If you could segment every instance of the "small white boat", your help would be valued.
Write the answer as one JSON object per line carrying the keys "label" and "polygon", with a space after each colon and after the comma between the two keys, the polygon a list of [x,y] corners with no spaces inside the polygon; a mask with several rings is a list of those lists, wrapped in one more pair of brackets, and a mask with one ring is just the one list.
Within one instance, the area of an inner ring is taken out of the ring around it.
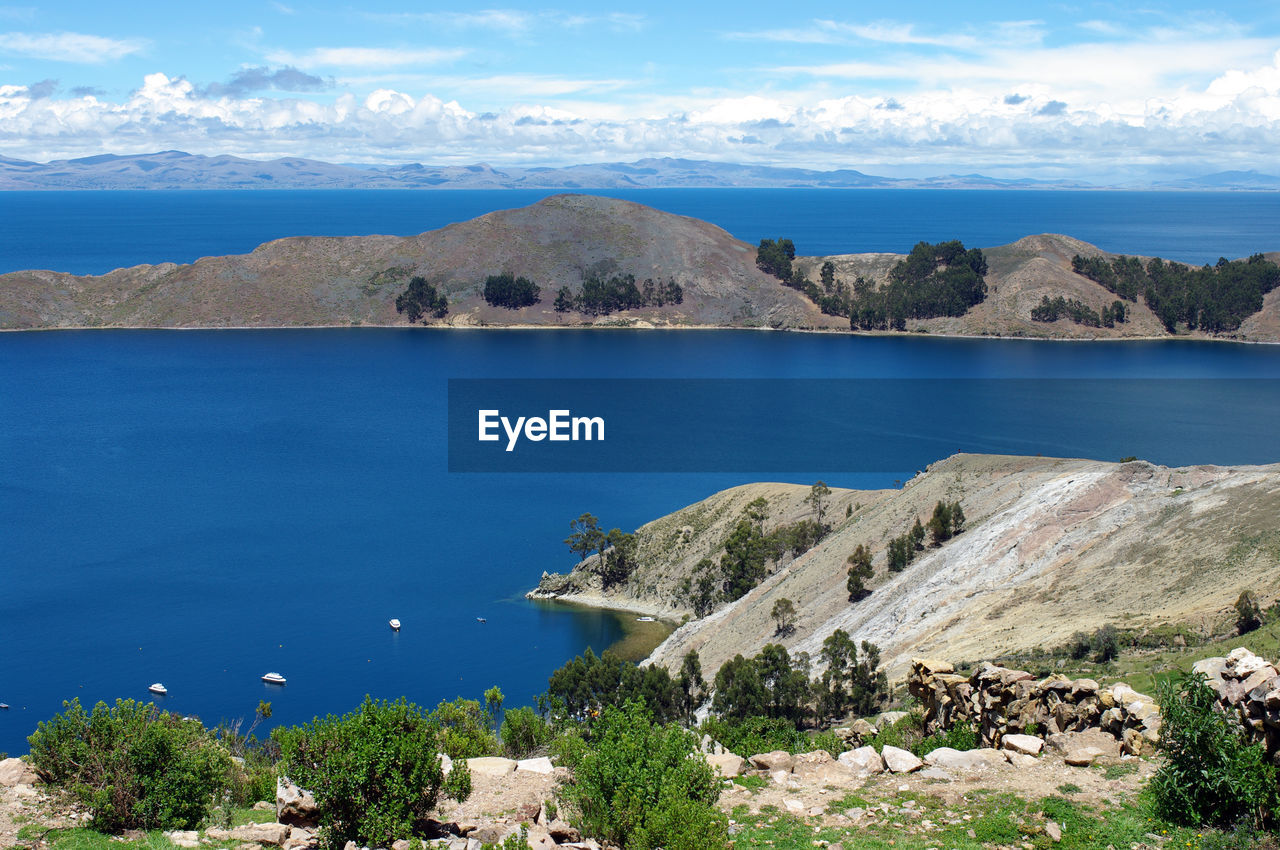
{"label": "small white boat", "polygon": [[7,710],[11,707],[6,703],[0,703],[0,710]]}
{"label": "small white boat", "polygon": [[390,628],[395,631],[399,631],[401,627],[401,623],[399,619],[392,618],[389,622]]}
{"label": "small white boat", "polygon": [[286,683],[286,679],[281,674],[274,672],[269,672],[261,677],[263,682],[273,684],[280,684],[282,685]]}
{"label": "small white boat", "polygon": [[635,619],[639,622],[654,622],[656,618],[649,616],[642,616]]}
{"label": "small white boat", "polygon": [[480,617],[476,617],[477,622],[482,624],[487,622],[486,618]]}
{"label": "small white boat", "polygon": [[148,687],[148,691],[154,694],[163,696],[167,694],[167,690],[163,684],[159,683],[154,683]]}

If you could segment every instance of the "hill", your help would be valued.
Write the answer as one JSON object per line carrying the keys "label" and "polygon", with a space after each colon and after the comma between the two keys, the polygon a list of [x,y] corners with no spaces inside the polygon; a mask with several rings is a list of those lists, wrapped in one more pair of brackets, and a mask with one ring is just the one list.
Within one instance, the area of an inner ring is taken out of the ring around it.
{"label": "hill", "polygon": [[[1233,617],[1232,605],[1244,588],[1268,603],[1280,594],[1280,466],[1163,468],[1139,461],[1125,463],[960,454],[935,464],[896,491],[833,490],[826,513],[835,528],[820,543],[794,560],[784,557],[751,592],[697,619],[683,581],[697,576],[696,565],[703,557],[720,558],[729,531],[750,501],[762,497],[768,501],[767,529],[810,516],[807,486],[757,483],[725,491],[638,529],[638,569],[624,585],[603,593],[586,563],[568,577],[547,577],[541,587],[592,603],[628,607],[677,620],[690,617],[649,659],[677,671],[687,651],[698,650],[705,671],[713,671],[736,654],[752,655],[772,641],[817,658],[823,640],[838,628],[880,646],[891,678],[901,678],[912,655],[977,660],[1064,646],[1077,631],[1090,632],[1106,624],[1141,631],[1176,625],[1209,635]],[[938,547],[927,546],[901,573],[888,570],[887,543],[920,519],[927,522],[937,502],[960,501],[967,519],[965,532]],[[851,603],[846,588],[846,558],[860,544],[872,550],[874,575],[867,598]],[[779,638],[771,612],[775,601],[789,598],[798,610],[794,633]]]}
{"label": "hill", "polygon": [[[95,276],[78,276],[41,269],[0,274],[0,328],[304,326],[313,325],[405,325],[394,304],[412,277],[420,276],[447,296],[450,311],[441,324],[453,326],[626,326],[772,328],[849,330],[848,318],[823,314],[810,298],[756,268],[756,249],[712,224],[625,201],[585,195],[556,195],[524,208],[500,211],[415,236],[295,237],[271,241],[244,255],[204,258],[187,265],[144,265]],[[1072,256],[1112,258],[1093,246],[1065,236],[1042,234],[986,250],[986,298],[962,316],[907,320],[904,331],[917,333],[1065,338],[1168,337],[1161,320],[1140,300],[1129,305],[1129,321],[1098,328],[1063,318],[1053,322],[1032,321],[1031,312],[1045,298],[1063,298],[1100,313],[1117,296],[1072,269]],[[683,301],[636,307],[601,317],[553,309],[558,289],[580,290],[585,279],[629,276],[641,287],[646,280],[679,284]],[[796,269],[816,280],[823,262],[833,262],[837,279],[850,284],[861,275],[881,287],[902,255],[881,253],[797,258]],[[505,273],[530,278],[541,287],[542,302],[513,311],[488,305],[482,297],[486,277]],[[1229,339],[1280,341],[1280,290],[1275,290]]]}

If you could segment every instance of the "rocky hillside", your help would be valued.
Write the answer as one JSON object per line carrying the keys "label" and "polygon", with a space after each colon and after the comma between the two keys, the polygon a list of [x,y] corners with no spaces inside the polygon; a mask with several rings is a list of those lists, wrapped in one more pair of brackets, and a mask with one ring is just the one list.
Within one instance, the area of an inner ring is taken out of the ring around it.
{"label": "rocky hillside", "polygon": [[[438,323],[450,326],[618,326],[848,329],[847,319],[822,314],[808,298],[755,268],[755,248],[711,224],[628,202],[585,195],[559,195],[522,209],[506,210],[411,237],[297,237],[268,242],[247,255],[203,258],[189,265],[144,265],[91,277],[41,270],[0,274],[0,329],[111,327],[188,327],[353,325],[406,325],[394,304],[412,276],[421,276],[447,296],[450,313]],[[1073,254],[1108,256],[1092,246],[1063,236],[1041,235],[985,250],[989,261],[988,298],[961,317],[908,321],[907,332],[1064,338],[1163,337],[1166,330],[1144,304],[1131,306],[1131,320],[1110,329],[1075,324],[1065,318],[1048,324],[1031,321],[1030,314],[1042,296],[1065,297],[1098,310],[1115,300],[1103,287],[1071,271]],[[684,302],[629,310],[598,318],[553,310],[556,291],[564,285],[576,291],[587,276],[633,275],[637,282],[673,280],[683,288]],[[827,258],[835,264],[838,278],[850,283],[859,275],[883,283],[900,254],[861,254],[797,259],[813,280]],[[529,277],[542,287],[542,303],[516,310],[491,307],[481,297],[486,277],[503,273]],[[1263,310],[1247,319],[1233,338],[1280,341],[1280,292],[1267,295]]]}
{"label": "rocky hillside", "polygon": [[[739,652],[750,656],[772,640],[817,658],[823,640],[837,628],[880,645],[891,678],[902,678],[913,655],[975,660],[1066,644],[1075,631],[1090,632],[1108,623],[1133,630],[1174,623],[1210,630],[1232,617],[1232,604],[1246,587],[1268,603],[1280,593],[1280,466],[1163,468],[1139,461],[1120,464],[1079,460],[961,454],[935,464],[897,491],[832,491],[828,515],[836,527],[819,545],[792,561],[784,560],[754,591],[698,620],[680,586],[700,557],[718,558],[729,529],[750,500],[762,495],[770,502],[767,527],[808,515],[807,487],[761,483],[726,491],[638,529],[641,567],[625,585],[604,594],[579,571],[569,579],[550,577],[543,590],[584,591],[583,600],[624,606],[687,621],[650,658],[675,669],[689,650],[698,650],[705,670],[712,671]],[[902,573],[889,572],[886,551],[889,540],[907,531],[917,518],[927,522],[937,501],[960,501],[967,519],[966,531],[939,547],[927,547]],[[872,594],[857,603],[848,602],[845,559],[861,543],[874,552]],[[779,638],[770,611],[780,598],[792,599],[798,613],[794,634]]]}

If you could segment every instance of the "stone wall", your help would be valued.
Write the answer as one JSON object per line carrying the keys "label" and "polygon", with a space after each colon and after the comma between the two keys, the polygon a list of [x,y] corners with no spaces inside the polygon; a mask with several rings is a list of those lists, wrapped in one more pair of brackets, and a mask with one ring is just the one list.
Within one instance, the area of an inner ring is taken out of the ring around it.
{"label": "stone wall", "polygon": [[999,747],[1005,735],[1033,732],[1045,738],[1061,733],[1098,729],[1116,738],[1124,751],[1135,756],[1153,748],[1159,737],[1160,714],[1153,700],[1123,684],[1101,687],[1092,679],[1071,679],[1057,674],[1037,681],[1030,673],[985,663],[969,676],[957,674],[950,663],[929,659],[913,659],[908,680],[909,691],[922,703],[926,733],[949,729],[958,723],[970,723],[978,730],[982,746]]}
{"label": "stone wall", "polygon": [[1244,648],[1236,648],[1228,656],[1205,659],[1193,665],[1193,671],[1204,674],[1208,684],[1218,693],[1220,705],[1240,722],[1254,739],[1264,742],[1267,755],[1274,763],[1280,763],[1280,677],[1275,666]]}

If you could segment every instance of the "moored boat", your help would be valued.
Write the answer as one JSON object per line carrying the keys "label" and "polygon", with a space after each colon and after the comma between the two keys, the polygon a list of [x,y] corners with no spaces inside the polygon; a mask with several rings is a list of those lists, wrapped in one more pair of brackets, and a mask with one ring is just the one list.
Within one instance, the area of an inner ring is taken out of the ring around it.
{"label": "moored boat", "polygon": [[148,691],[154,694],[163,696],[167,694],[167,690],[163,684],[159,683],[154,683],[148,687]]}
{"label": "moored boat", "polygon": [[280,674],[276,672],[269,672],[261,677],[263,682],[273,684],[280,684],[282,685],[286,683],[286,679]]}

